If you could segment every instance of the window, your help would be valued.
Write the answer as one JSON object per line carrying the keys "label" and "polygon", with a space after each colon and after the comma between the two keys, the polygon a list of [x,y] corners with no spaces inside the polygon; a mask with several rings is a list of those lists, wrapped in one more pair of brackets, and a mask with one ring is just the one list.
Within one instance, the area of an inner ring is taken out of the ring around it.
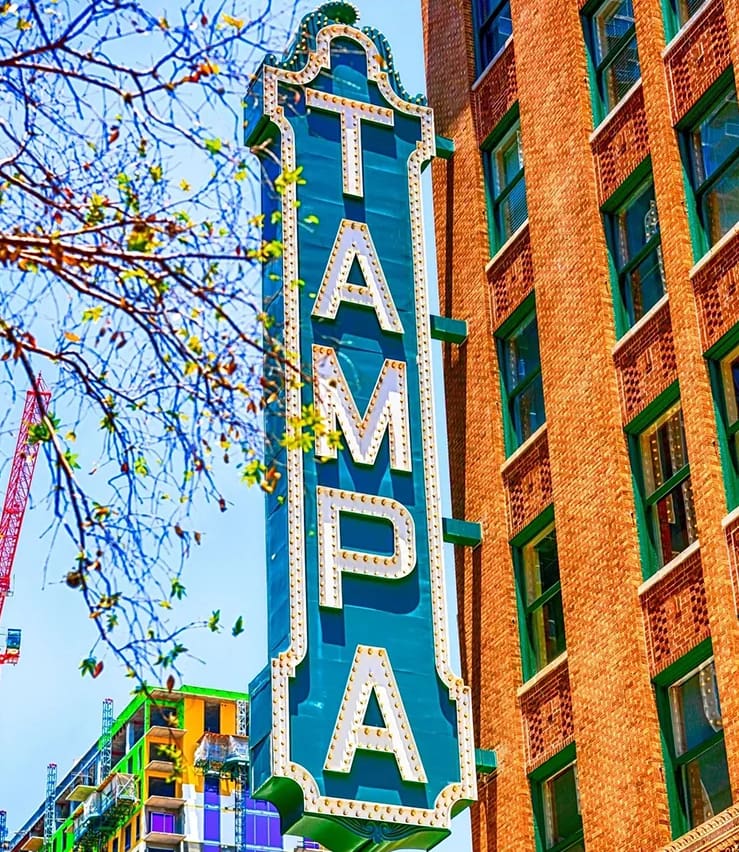
{"label": "window", "polygon": [[670,728],[667,734],[668,749],[671,765],[671,780],[679,808],[679,824],[672,827],[680,834],[712,817],[732,804],[732,799],[723,734],[723,726],[714,663],[711,658],[666,688],[667,712],[661,715]]}
{"label": "window", "polygon": [[705,4],[706,0],[669,0],[670,11],[674,22],[672,28],[673,29],[672,36]]}
{"label": "window", "polygon": [[595,75],[597,94],[596,120],[600,120],[616,106],[640,77],[640,70],[636,39],[632,0],[606,0],[588,17],[589,33],[588,43]]}
{"label": "window", "polygon": [[131,847],[131,839],[132,835],[131,828],[130,824],[125,827],[124,832],[124,850],[128,851]]}
{"label": "window", "polygon": [[545,421],[537,323],[535,313],[531,312],[529,316],[509,335],[499,340],[499,356],[506,399],[506,425],[508,451],[511,452],[533,434]]}
{"label": "window", "polygon": [[685,134],[685,142],[690,164],[690,171],[698,215],[708,245],[714,245],[739,219],[739,112],[736,92],[734,88],[721,96],[693,129]]}
{"label": "window", "polygon": [[607,237],[617,274],[620,303],[624,318],[624,330],[634,324],[657,303],[664,293],[664,272],[660,244],[659,223],[652,181],[636,190],[619,211],[606,214]]}
{"label": "window", "polygon": [[170,781],[164,778],[151,776],[149,779],[149,796],[153,796],[176,797],[176,784],[174,780]]}
{"label": "window", "polygon": [[477,34],[477,50],[478,72],[482,72],[504,47],[507,41],[512,35],[512,24],[509,0],[475,0],[475,23]]}
{"label": "window", "polygon": [[556,850],[560,852],[584,852],[583,829],[580,807],[576,763],[573,761],[555,771],[551,771],[541,780],[533,781],[534,810],[537,823],[537,832],[544,850]]}
{"label": "window", "polygon": [[502,245],[526,222],[528,215],[527,208],[523,158],[519,123],[517,122],[492,150],[485,152],[486,167],[491,194],[492,242],[495,250]]}
{"label": "window", "polygon": [[204,701],[204,730],[207,732],[220,733],[220,713],[221,707],[220,702],[208,701]]}
{"label": "window", "polygon": [[524,679],[530,678],[565,650],[565,636],[555,526],[550,524],[543,532],[519,549],[516,560],[522,613],[522,628]]}
{"label": "window", "polygon": [[645,491],[645,501],[650,531],[660,567],[682,552],[696,537],[696,529],[687,453],[681,408],[679,404],[671,408],[640,435],[639,442]]}
{"label": "window", "polygon": [[712,372],[714,379],[718,378],[713,387],[720,386],[720,402],[721,420],[728,448],[728,455],[731,461],[728,472],[725,465],[725,473],[731,481],[727,483],[730,501],[733,507],[736,503],[739,496],[737,489],[739,474],[739,345],[717,362],[711,362]]}
{"label": "window", "polygon": [[151,812],[148,814],[149,822],[149,831],[170,834],[178,833],[176,823],[176,814],[167,812]]}

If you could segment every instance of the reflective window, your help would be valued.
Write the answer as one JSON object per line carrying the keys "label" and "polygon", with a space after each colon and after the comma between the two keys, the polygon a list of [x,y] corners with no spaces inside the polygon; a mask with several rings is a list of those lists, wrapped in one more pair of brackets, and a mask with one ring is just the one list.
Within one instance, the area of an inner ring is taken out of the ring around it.
{"label": "reflective window", "polygon": [[536,315],[532,312],[522,324],[511,334],[499,342],[499,353],[505,391],[507,398],[507,416],[511,441],[511,451],[532,435],[545,421],[543,396]]}
{"label": "reflective window", "polygon": [[576,764],[573,762],[544,780],[538,785],[544,824],[542,832],[545,850],[555,849],[560,852],[584,852],[582,819],[580,809]]}
{"label": "reflective window", "polygon": [[673,0],[672,5],[674,13],[677,19],[678,28],[684,25],[706,2],[706,0]]}
{"label": "reflective window", "polygon": [[520,580],[526,635],[525,640],[526,644],[523,650],[525,677],[530,677],[543,668],[565,650],[565,634],[557,548],[556,533],[554,526],[550,526],[522,548],[520,554]]}
{"label": "reflective window", "polygon": [[677,785],[688,828],[698,825],[731,805],[732,799],[723,734],[723,725],[713,660],[709,660],[668,689]]}
{"label": "reflective window", "polygon": [[522,226],[528,217],[524,173],[524,167],[519,125],[517,122],[499,144],[485,154],[488,176],[491,192],[494,239],[494,248],[498,248]]}
{"label": "reflective window", "polygon": [[683,424],[682,410],[679,404],[672,408],[640,435],[640,447],[647,514],[660,566],[666,564],[695,540],[697,534],[688,460]]}
{"label": "reflective window", "polygon": [[687,134],[692,168],[692,182],[696,198],[696,204],[709,244],[713,246],[739,219],[739,114],[736,91],[733,89],[719,100],[695,128]]}
{"label": "reflective window", "polygon": [[636,39],[632,0],[606,0],[589,19],[590,33],[590,43],[598,90],[603,116],[611,111],[621,100],[640,77],[640,70]]}
{"label": "reflective window", "polygon": [[606,223],[609,244],[618,276],[619,292],[628,327],[632,325],[653,307],[665,292],[663,263],[660,245],[659,223],[653,185],[651,181],[635,192],[618,212],[606,215]]}
{"label": "reflective window", "polygon": [[512,24],[509,0],[476,0],[475,9],[475,21],[477,34],[478,60],[478,71],[482,72],[503,48],[512,34]]}

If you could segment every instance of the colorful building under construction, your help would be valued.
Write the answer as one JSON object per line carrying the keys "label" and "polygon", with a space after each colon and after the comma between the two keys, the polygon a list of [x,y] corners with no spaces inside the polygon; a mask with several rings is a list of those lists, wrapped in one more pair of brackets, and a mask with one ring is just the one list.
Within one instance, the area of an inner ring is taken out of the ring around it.
{"label": "colorful building under construction", "polygon": [[[115,718],[112,699],[103,703],[102,735],[60,781],[55,764],[49,764],[45,800],[4,846],[12,852],[217,852],[268,852],[285,849],[277,812],[267,803],[250,799],[248,787],[248,698],[246,694],[188,686],[173,691],[157,690],[137,697]],[[317,845],[305,840],[304,849],[319,849]],[[6,814],[0,812],[4,827]]]}

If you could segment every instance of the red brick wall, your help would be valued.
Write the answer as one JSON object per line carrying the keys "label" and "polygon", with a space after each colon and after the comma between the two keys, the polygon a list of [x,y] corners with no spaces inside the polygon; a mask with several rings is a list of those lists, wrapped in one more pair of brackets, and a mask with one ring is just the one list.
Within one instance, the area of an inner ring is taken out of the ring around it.
{"label": "red brick wall", "polygon": [[[713,641],[734,795],[739,802],[739,567],[739,522],[721,526],[727,511],[705,350],[738,321],[739,231],[697,269],[694,264],[675,121],[686,113],[732,60],[739,64],[739,0],[712,0],[666,52],[662,12],[657,0],[634,0],[642,85],[594,132],[579,0],[563,3],[511,0],[515,38],[482,80],[474,81],[470,0],[423,0],[430,103],[436,110],[438,132],[455,140],[455,157],[432,167],[442,312],[469,321],[470,339],[463,347],[446,346],[444,356],[454,513],[484,523],[484,544],[473,552],[457,549],[457,570],[464,674],[474,688],[478,745],[498,750],[499,772],[485,781],[473,817],[474,851],[534,849],[528,773],[574,738],[587,852],[666,849],[670,833],[659,731],[651,678],[710,635]],[[623,428],[677,378],[680,384],[700,543],[690,555],[639,592],[643,577],[636,526],[632,476]],[[669,300],[616,347],[611,287],[600,207],[651,154]],[[567,638],[567,660],[523,691],[509,538],[554,502]],[[542,433],[506,464],[496,352],[491,334],[533,288],[536,295],[547,424]],[[491,263],[479,146],[517,97],[519,103],[529,212],[529,227]],[[669,849],[729,849],[739,838],[734,811]]]}

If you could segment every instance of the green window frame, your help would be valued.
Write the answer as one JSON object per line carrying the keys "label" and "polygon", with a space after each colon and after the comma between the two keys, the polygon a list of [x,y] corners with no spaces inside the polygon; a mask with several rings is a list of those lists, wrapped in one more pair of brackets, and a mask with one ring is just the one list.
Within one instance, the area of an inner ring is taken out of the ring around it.
{"label": "green window frame", "polygon": [[523,534],[528,540],[521,542],[519,536],[512,545],[519,616],[519,625],[522,653],[522,666],[523,680],[527,681],[566,650],[566,640],[555,526],[551,509],[542,515],[535,526],[535,532],[525,530]]}
{"label": "green window frame", "polygon": [[488,191],[488,207],[490,215],[490,241],[493,254],[522,227],[528,218],[523,151],[521,141],[520,124],[516,110],[515,119],[507,127],[494,144],[487,146],[483,149],[483,163]]}
{"label": "green window frame", "polygon": [[529,775],[534,816],[535,838],[537,852],[585,852],[584,836],[578,789],[575,745],[572,743]]}
{"label": "green window frame", "polygon": [[733,81],[726,87],[722,79],[700,103],[681,131],[680,141],[690,192],[695,255],[700,257],[739,221],[739,108],[736,88]]}
{"label": "green window frame", "polygon": [[473,8],[473,22],[475,34],[475,42],[477,69],[478,76],[484,71],[502,51],[513,34],[510,4],[510,0],[475,0]]}
{"label": "green window frame", "polygon": [[733,804],[727,764],[720,704],[710,641],[707,640],[655,678],[655,689],[665,765],[672,834],[675,839]]}
{"label": "green window frame", "polygon": [[545,421],[544,403],[536,312],[532,294],[504,325],[496,335],[504,408],[503,420],[506,451],[509,455],[529,438]]}
{"label": "green window frame", "polygon": [[583,19],[587,52],[592,85],[594,116],[597,124],[613,110],[640,78],[641,74],[638,53],[632,0],[606,0],[586,5]]}
{"label": "green window frame", "polygon": [[682,410],[674,385],[643,414],[650,414],[652,419],[645,424],[642,418],[628,427],[631,433],[630,448],[635,484],[644,576],[650,576],[681,553],[696,540],[697,534],[688,456],[683,423]]}
{"label": "green window frame", "polygon": [[721,339],[706,355],[712,387],[722,469],[728,510],[739,506],[739,325]]}
{"label": "green window frame", "polygon": [[665,294],[665,282],[658,214],[651,173],[648,178],[639,182],[623,201],[613,208],[604,210],[604,221],[607,243],[614,274],[616,321],[618,337],[623,334],[646,314]]}

